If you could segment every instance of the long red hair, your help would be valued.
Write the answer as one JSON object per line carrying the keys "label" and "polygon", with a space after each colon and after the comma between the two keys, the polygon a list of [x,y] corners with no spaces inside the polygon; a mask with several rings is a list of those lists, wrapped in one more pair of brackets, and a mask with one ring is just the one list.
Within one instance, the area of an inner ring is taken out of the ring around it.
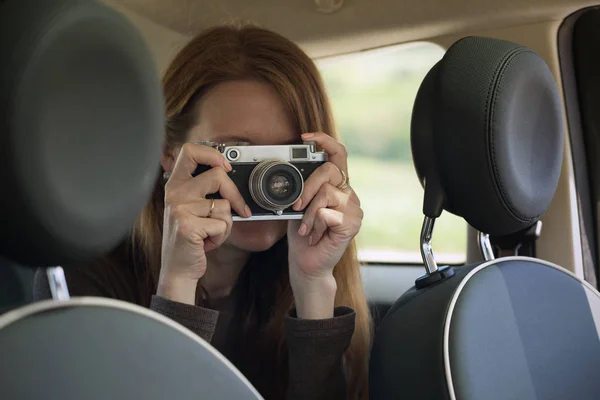
{"label": "long red hair", "polygon": [[[189,129],[196,124],[198,104],[207,90],[223,82],[245,79],[253,79],[269,84],[276,90],[287,109],[298,132],[325,132],[338,139],[323,81],[313,61],[294,43],[273,32],[250,25],[239,26],[223,26],[210,29],[193,38],[176,56],[164,74],[163,81],[167,120],[165,142],[165,151],[169,151],[186,142]],[[265,397],[283,398],[287,384],[287,353],[284,342],[283,321],[286,313],[295,305],[287,271],[287,243],[285,239],[264,254],[257,255],[261,262],[251,262],[243,271],[238,282],[242,299],[244,326],[238,338],[242,346],[250,343],[257,358],[249,356],[233,361]],[[355,244],[353,241],[334,270],[337,283],[336,306],[350,306],[356,311],[356,324],[352,341],[344,356],[344,364],[348,385],[349,398],[367,397],[368,356],[370,351],[371,329],[370,314],[363,290]],[[164,206],[164,186],[159,178],[152,197],[135,224],[132,238],[137,259],[146,266],[148,294],[155,292],[160,269],[163,212]],[[280,377],[262,382],[260,376]],[[256,367],[257,359],[264,361],[262,366]]]}

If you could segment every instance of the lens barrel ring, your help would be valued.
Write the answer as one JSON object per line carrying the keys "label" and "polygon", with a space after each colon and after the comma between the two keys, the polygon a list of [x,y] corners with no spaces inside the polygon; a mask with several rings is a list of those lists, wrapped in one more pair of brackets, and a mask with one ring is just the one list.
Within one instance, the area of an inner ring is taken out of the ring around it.
{"label": "lens barrel ring", "polygon": [[[288,162],[276,159],[277,160],[265,160],[259,163],[252,171],[249,180],[249,190],[253,199],[258,205],[264,209],[275,212],[283,210],[293,205],[303,192],[304,186],[304,180],[300,171],[292,164]],[[278,167],[284,166],[286,171],[292,173],[292,179],[296,182],[291,182],[300,188],[295,190],[289,200],[284,203],[275,201],[269,194],[264,185],[266,177],[272,170]]]}

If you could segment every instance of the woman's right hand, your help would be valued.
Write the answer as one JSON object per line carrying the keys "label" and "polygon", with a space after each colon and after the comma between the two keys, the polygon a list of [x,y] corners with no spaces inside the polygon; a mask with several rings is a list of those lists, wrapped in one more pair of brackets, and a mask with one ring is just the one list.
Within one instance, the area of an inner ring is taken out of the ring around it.
{"label": "woman's right hand", "polygon": [[[232,223],[231,208],[239,215],[249,217],[250,211],[234,183],[226,173],[233,168],[218,150],[199,144],[186,143],[182,146],[173,171],[165,187],[165,203],[163,227],[161,267],[157,291],[157,295],[171,300],[194,305],[197,283],[206,271],[207,265],[206,253],[221,246],[230,234]],[[198,165],[211,165],[211,169],[195,177],[191,175]],[[206,195],[219,192],[223,199],[206,199]]]}

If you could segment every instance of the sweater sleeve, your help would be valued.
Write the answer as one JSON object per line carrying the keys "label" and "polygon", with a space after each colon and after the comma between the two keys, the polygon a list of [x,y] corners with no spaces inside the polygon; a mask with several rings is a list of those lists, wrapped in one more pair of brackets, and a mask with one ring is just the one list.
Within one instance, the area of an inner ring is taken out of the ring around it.
{"label": "sweater sleeve", "polygon": [[206,341],[210,343],[215,330],[219,314],[218,311],[196,306],[180,303],[155,295],[154,295],[151,302],[150,309],[159,313],[171,319],[187,328]]}
{"label": "sweater sleeve", "polygon": [[306,399],[345,399],[347,385],[343,370],[343,354],[350,345],[355,326],[355,312],[349,307],[335,307],[333,318],[321,320],[303,320],[296,317],[295,310],[291,311],[285,321],[286,338],[289,352],[289,381],[287,397],[289,400]]}

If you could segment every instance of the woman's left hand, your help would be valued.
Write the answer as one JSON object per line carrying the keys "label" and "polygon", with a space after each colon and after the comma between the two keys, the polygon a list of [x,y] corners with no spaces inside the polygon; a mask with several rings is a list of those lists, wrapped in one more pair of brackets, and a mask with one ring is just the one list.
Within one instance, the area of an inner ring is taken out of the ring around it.
{"label": "woman's left hand", "polygon": [[294,293],[298,318],[317,319],[329,318],[333,316],[333,307],[337,287],[333,274],[334,268],[359,230],[362,222],[363,214],[357,194],[347,185],[347,154],[344,146],[325,133],[311,133],[302,135],[303,140],[315,141],[328,155],[328,161],[314,171],[305,182],[303,194],[293,207],[296,211],[305,210],[302,221],[290,221],[288,228],[290,282]]}

